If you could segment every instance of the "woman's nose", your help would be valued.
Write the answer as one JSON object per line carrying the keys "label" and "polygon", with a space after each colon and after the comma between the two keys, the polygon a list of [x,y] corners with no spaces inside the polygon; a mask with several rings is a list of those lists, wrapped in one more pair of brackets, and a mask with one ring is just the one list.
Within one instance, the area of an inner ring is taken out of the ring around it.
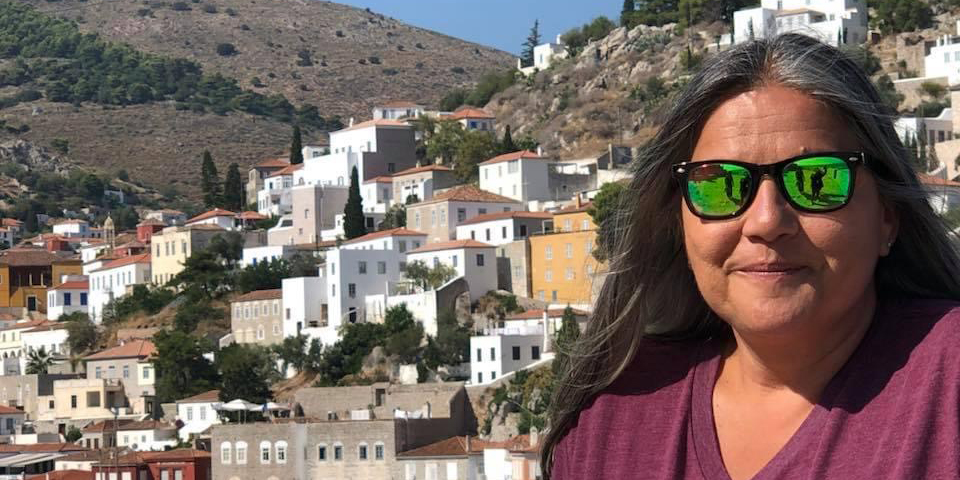
{"label": "woman's nose", "polygon": [[761,240],[768,243],[774,242],[781,237],[795,234],[799,228],[797,213],[790,205],[780,192],[774,180],[768,177],[763,177],[755,197],[751,205],[743,215],[742,235]]}

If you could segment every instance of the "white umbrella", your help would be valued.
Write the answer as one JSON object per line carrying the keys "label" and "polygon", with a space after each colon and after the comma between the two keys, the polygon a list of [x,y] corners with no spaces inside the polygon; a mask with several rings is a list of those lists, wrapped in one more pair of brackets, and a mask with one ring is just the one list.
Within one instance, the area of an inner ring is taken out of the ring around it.
{"label": "white umbrella", "polygon": [[265,406],[265,409],[269,411],[286,411],[292,409],[288,406],[282,405],[272,402],[268,402]]}
{"label": "white umbrella", "polygon": [[260,406],[247,401],[242,399],[236,399],[229,402],[220,405],[220,410],[229,411],[249,411],[254,408],[259,408]]}

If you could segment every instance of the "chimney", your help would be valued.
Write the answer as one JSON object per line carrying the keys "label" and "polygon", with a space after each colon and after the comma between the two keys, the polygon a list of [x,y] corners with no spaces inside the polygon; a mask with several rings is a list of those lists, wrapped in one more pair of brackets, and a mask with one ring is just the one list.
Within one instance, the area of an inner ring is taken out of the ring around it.
{"label": "chimney", "polygon": [[[550,336],[548,326],[549,321],[548,316],[548,309],[545,308],[543,311],[541,323],[542,327],[543,343],[542,347],[544,352],[552,351],[552,346],[550,342]],[[579,198],[579,195],[576,197]]]}
{"label": "chimney", "polygon": [[543,156],[543,150],[542,146],[538,146],[537,149],[537,155],[539,156]]}
{"label": "chimney", "polygon": [[578,209],[582,207],[582,203],[580,194],[578,193],[576,193],[574,198],[575,200],[575,204]]}
{"label": "chimney", "polygon": [[556,43],[562,45],[562,41],[561,39],[562,35],[560,34],[558,34],[556,38]]}
{"label": "chimney", "polygon": [[468,456],[471,451],[471,436],[466,434],[465,438],[466,448],[466,452]]}
{"label": "chimney", "polygon": [[534,447],[538,446],[539,442],[539,433],[537,428],[534,427],[530,429],[529,438],[529,446]]}
{"label": "chimney", "polygon": [[354,124],[354,118],[352,117],[349,118],[348,128],[353,126]]}

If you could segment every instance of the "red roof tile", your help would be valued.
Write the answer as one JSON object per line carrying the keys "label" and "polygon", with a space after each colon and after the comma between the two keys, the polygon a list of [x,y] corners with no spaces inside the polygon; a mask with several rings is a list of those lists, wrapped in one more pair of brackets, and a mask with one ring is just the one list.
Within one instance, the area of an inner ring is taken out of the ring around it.
{"label": "red roof tile", "polygon": [[452,241],[430,243],[408,252],[408,254],[445,250],[471,248],[494,248],[494,246],[474,240],[454,240]]}
{"label": "red roof tile", "polygon": [[133,255],[119,258],[119,259],[109,261],[98,269],[90,273],[94,273],[129,265],[136,264],[151,264],[151,253],[145,253],[143,254]]}
{"label": "red roof tile", "polygon": [[303,168],[303,164],[301,163],[299,164],[295,164],[289,165],[268,175],[267,178],[277,177],[278,176],[291,175],[295,172]]}
{"label": "red roof tile", "polygon": [[[533,309],[523,312],[510,315],[505,317],[505,320],[521,320],[538,319],[542,318],[544,311],[543,309]],[[564,313],[564,309],[549,309],[547,313],[548,318],[553,318],[562,317]],[[576,309],[572,309],[574,314],[578,316],[588,316],[590,313]]]}
{"label": "red roof tile", "polygon": [[70,469],[68,470],[56,470],[46,473],[27,476],[24,478],[27,480],[94,480],[95,476],[92,471]]}
{"label": "red roof tile", "polygon": [[388,176],[378,176],[364,181],[363,183],[365,184],[370,183],[392,183],[393,181],[392,177]]}
{"label": "red roof tile", "polygon": [[45,250],[41,248],[25,247],[15,247],[0,252],[0,264],[5,264],[16,267],[27,266],[49,266],[58,261],[67,260],[67,258]]}
{"label": "red roof tile", "polygon": [[163,222],[159,220],[151,218],[152,219],[148,219],[144,220],[137,224],[138,227],[143,226],[154,226],[152,225],[166,226],[166,223]]}
{"label": "red roof tile", "polygon": [[468,184],[455,187],[439,193],[436,193],[432,199],[414,204],[412,206],[422,205],[446,201],[474,202],[485,203],[506,203],[519,204],[519,202],[510,198],[495,194],[481,189],[473,185]]}
{"label": "red roof tile", "polygon": [[85,360],[103,360],[108,359],[133,357],[144,358],[148,357],[156,353],[155,345],[150,341],[146,340],[134,340],[119,346],[107,349],[89,356],[85,357]]}
{"label": "red roof tile", "polygon": [[0,453],[32,453],[63,452],[86,451],[88,449],[79,445],[70,443],[37,443],[35,444],[0,444]]}
{"label": "red roof tile", "polygon": [[411,108],[422,107],[414,102],[406,101],[392,101],[380,105],[380,108]]}
{"label": "red roof tile", "polygon": [[924,174],[918,174],[918,178],[923,185],[930,186],[937,186],[960,187],[960,182],[952,181],[939,178]]}
{"label": "red roof tile", "polygon": [[235,217],[236,213],[227,210],[216,208],[215,209],[205,212],[194,217],[186,221],[186,224],[188,224],[212,218],[217,217],[222,217],[226,216],[231,217]]}
{"label": "red roof tile", "polygon": [[467,106],[459,108],[446,118],[455,120],[466,119],[495,119],[496,117],[486,110]]}
{"label": "red roof tile", "polygon": [[282,299],[282,289],[270,289],[268,290],[263,290],[251,291],[232,300],[232,302],[240,302],[255,301],[277,299]]}
{"label": "red roof tile", "polygon": [[441,171],[452,172],[454,169],[441,165],[432,164],[416,167],[410,168],[396,173],[392,176],[395,177],[423,172],[428,171]]}
{"label": "red roof tile", "polygon": [[57,286],[52,288],[51,290],[89,290],[89,280],[75,280],[71,281],[65,282]]}
{"label": "red roof tile", "polygon": [[464,222],[459,223],[459,226],[498,220],[519,218],[524,219],[538,219],[545,220],[553,218],[553,214],[546,212],[512,211],[508,212],[500,212],[492,213],[471,217]]}
{"label": "red roof tile", "polygon": [[0,329],[6,331],[12,330],[31,329],[47,325],[49,323],[55,324],[59,322],[54,322],[46,320],[30,320],[28,321],[23,321],[10,324]]}
{"label": "red roof tile", "polygon": [[269,217],[254,211],[245,211],[238,214],[236,218],[243,220],[251,220],[255,221],[268,219]]}
{"label": "red roof tile", "polygon": [[337,131],[340,132],[372,127],[401,127],[412,128],[407,123],[394,120],[381,119],[377,120],[371,120],[355,124],[351,127],[350,127]]}
{"label": "red roof tile", "polygon": [[10,406],[0,405],[0,415],[21,414],[25,415],[25,412],[19,409]]}
{"label": "red roof tile", "polygon": [[[396,454],[400,457],[463,457],[469,454],[482,454],[484,448],[494,444],[491,442],[483,440],[476,437],[458,436],[452,437],[427,445]],[[468,437],[469,439],[469,453],[467,449]]]}
{"label": "red roof tile", "polygon": [[350,244],[364,242],[381,238],[386,238],[394,236],[427,236],[427,233],[411,230],[404,227],[396,228],[374,232],[343,242],[343,244]]}
{"label": "red roof tile", "polygon": [[219,390],[211,390],[193,396],[176,401],[176,403],[198,403],[219,402]]}
{"label": "red roof tile", "polygon": [[132,420],[126,419],[119,419],[117,420],[104,420],[87,425],[82,429],[82,433],[94,433],[111,432],[115,431],[118,427],[126,424],[132,422]]}
{"label": "red roof tile", "polygon": [[525,151],[519,151],[500,155],[480,163],[481,166],[516,160],[522,159],[541,160],[550,160],[546,157],[544,157],[532,151],[527,150]]}
{"label": "red roof tile", "polygon": [[142,421],[135,421],[119,425],[119,431],[145,430],[166,430],[175,429],[176,427],[172,424],[158,420],[144,420]]}
{"label": "red roof tile", "polygon": [[0,219],[0,223],[1,225],[6,227],[13,226],[22,226],[23,222],[16,219],[10,218],[2,218],[4,219]]}
{"label": "red roof tile", "polygon": [[264,160],[254,165],[253,168],[281,168],[285,167],[289,165],[289,160],[286,158],[273,158],[271,159]]}

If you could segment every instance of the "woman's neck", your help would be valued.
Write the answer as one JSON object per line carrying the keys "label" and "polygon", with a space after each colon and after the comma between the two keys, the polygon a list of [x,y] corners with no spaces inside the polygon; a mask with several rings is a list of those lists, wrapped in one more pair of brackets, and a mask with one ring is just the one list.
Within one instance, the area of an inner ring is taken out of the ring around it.
{"label": "woman's neck", "polygon": [[818,400],[824,388],[850,357],[865,335],[873,318],[877,302],[874,290],[868,287],[863,298],[845,313],[831,322],[811,322],[811,328],[785,335],[745,334],[735,331],[730,350],[724,361],[722,375],[726,384],[745,394],[751,392],[760,394],[788,390],[803,397],[813,404]]}

